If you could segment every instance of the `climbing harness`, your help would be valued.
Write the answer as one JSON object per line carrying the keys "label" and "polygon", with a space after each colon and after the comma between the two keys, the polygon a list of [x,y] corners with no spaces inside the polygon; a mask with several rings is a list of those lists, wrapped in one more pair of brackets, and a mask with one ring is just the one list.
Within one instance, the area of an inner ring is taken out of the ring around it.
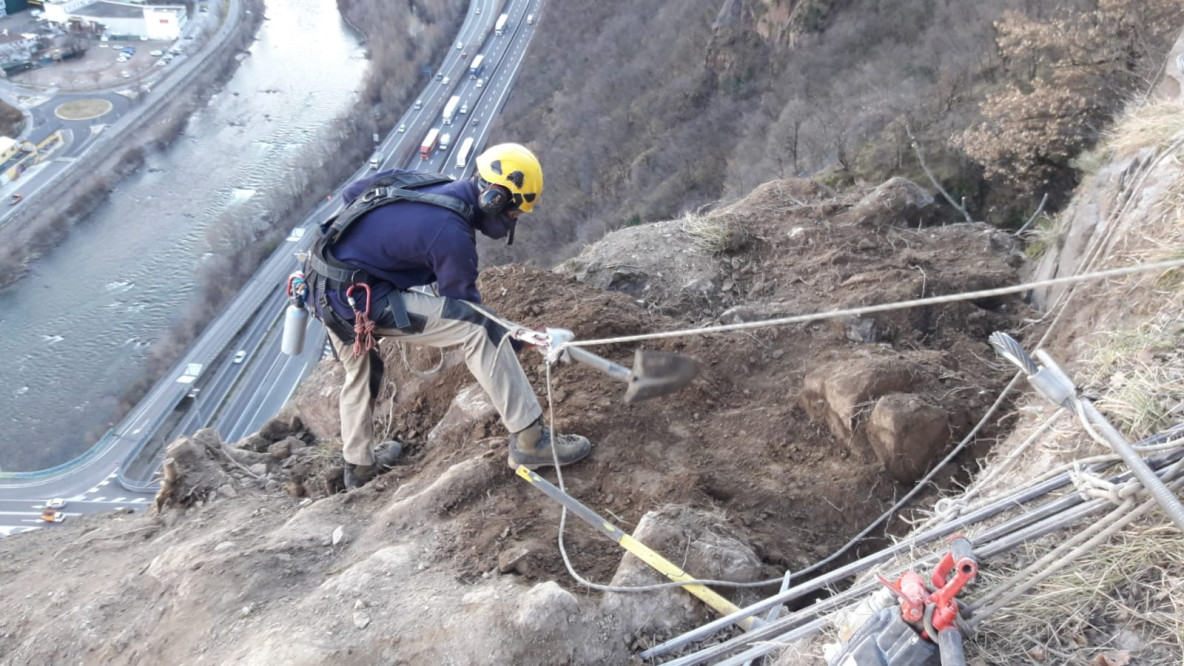
{"label": "climbing harness", "polygon": [[[382,281],[363,270],[333,257],[331,248],[358,219],[377,208],[403,201],[414,201],[452,210],[470,224],[474,214],[473,207],[455,196],[419,191],[420,188],[451,182],[452,178],[438,174],[415,172],[403,172],[378,178],[354,201],[320,225],[320,235],[308,253],[303,266],[307,282],[312,285],[317,296],[313,314],[345,342],[355,341],[355,354],[357,350],[358,322],[352,327],[337,315],[328,301],[328,291],[347,292],[356,285],[367,285],[367,316],[369,316],[369,287]],[[407,329],[411,324],[400,290],[396,288],[386,297],[396,329]],[[363,350],[374,348],[372,343],[363,343]],[[372,334],[373,326],[371,321],[369,327],[361,326]]]}

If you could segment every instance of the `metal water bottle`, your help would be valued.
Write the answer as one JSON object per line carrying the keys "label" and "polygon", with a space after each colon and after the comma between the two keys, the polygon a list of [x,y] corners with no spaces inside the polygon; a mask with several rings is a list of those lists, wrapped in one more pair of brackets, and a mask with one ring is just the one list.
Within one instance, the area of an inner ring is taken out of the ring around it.
{"label": "metal water bottle", "polygon": [[299,356],[303,350],[306,329],[309,315],[305,306],[305,283],[303,273],[297,271],[290,275],[288,279],[287,291],[290,301],[285,313],[281,348],[284,353],[290,356]]}

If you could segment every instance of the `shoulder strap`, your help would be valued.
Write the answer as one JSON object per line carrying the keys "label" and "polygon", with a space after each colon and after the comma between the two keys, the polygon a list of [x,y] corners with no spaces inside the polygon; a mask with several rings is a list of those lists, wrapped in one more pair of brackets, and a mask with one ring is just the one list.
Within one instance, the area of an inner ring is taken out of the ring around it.
{"label": "shoulder strap", "polygon": [[420,188],[453,181],[453,179],[444,175],[418,172],[406,172],[386,176],[375,181],[358,197],[339,213],[321,225],[322,231],[329,245],[335,243],[355,220],[376,208],[401,201],[416,201],[448,209],[463,217],[467,222],[471,222],[474,212],[471,205],[454,196],[417,191]]}

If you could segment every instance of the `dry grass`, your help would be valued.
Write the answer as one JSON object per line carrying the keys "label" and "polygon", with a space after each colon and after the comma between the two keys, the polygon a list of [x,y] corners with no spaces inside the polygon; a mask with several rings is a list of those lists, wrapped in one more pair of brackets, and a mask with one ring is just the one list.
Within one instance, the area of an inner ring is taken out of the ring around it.
{"label": "dry grass", "polygon": [[[1129,650],[1135,663],[1148,666],[1179,665],[1184,651],[1184,600],[1179,591],[1184,588],[1184,541],[1175,528],[1155,514],[1149,523],[1137,524],[1117,534],[1109,543],[1085,555],[983,623],[980,632],[967,645],[968,661],[980,656],[993,664],[1061,663],[1100,664],[1102,654]],[[1021,562],[1005,564],[994,561],[980,570],[979,587],[997,585],[1025,563],[1037,559],[1060,542],[1061,536],[1030,545]]]}
{"label": "dry grass", "polygon": [[1164,100],[1130,109],[1118,123],[1109,138],[1109,145],[1118,157],[1128,157],[1147,147],[1165,145],[1184,132],[1184,101],[1176,100]]}
{"label": "dry grass", "polygon": [[713,254],[723,253],[731,244],[733,239],[733,232],[727,224],[720,219],[689,212],[683,215],[678,221],[677,228],[691,239],[693,246],[704,253]]}

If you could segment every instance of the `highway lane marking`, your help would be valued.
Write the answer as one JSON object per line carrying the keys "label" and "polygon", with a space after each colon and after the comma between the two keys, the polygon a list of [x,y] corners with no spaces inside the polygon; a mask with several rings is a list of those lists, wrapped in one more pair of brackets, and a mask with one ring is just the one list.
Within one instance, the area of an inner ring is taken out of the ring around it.
{"label": "highway lane marking", "polygon": [[86,494],[93,493],[97,492],[99,490],[99,486],[95,486],[90,489],[84,493],[84,495]]}
{"label": "highway lane marking", "polygon": [[107,499],[104,495],[104,497],[99,497],[89,501],[96,502],[101,502],[106,500]]}
{"label": "highway lane marking", "polygon": [[128,498],[124,497],[119,497],[115,499],[114,498],[113,502],[126,502]]}
{"label": "highway lane marking", "polygon": [[132,500],[133,504],[134,503],[148,502],[148,498],[146,498],[140,497],[142,498],[137,498]]}

